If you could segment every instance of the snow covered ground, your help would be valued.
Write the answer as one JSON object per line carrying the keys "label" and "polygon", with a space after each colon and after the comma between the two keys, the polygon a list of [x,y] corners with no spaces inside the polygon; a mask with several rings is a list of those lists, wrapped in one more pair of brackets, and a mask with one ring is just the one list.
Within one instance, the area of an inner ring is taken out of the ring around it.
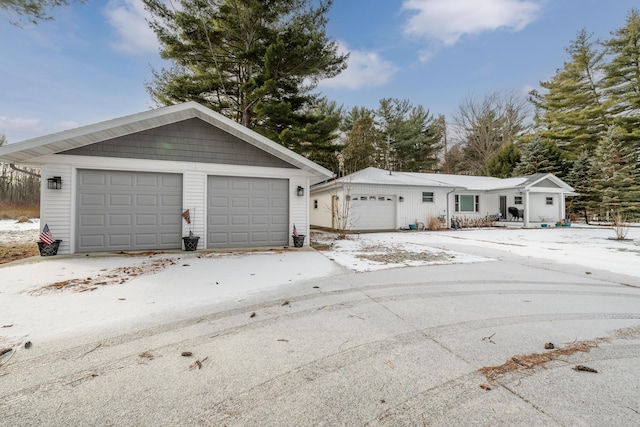
{"label": "snow covered ground", "polygon": [[[321,252],[293,249],[227,253],[181,252],[141,256],[76,256],[36,257],[26,261],[0,266],[0,348],[19,345],[27,341],[41,341],[108,328],[124,327],[135,322],[139,324],[161,316],[168,321],[175,315],[226,301],[238,300],[284,285],[308,282],[329,276],[391,268],[397,268],[400,276],[404,267],[438,264],[489,262],[493,259],[464,253],[464,247],[481,247],[502,250],[518,255],[584,266],[586,270],[599,269],[640,277],[640,228],[631,228],[625,241],[610,240],[616,236],[611,228],[575,227],[568,228],[534,229],[488,229],[428,232],[403,232],[354,235],[347,240],[334,240],[331,234],[314,232],[311,238],[331,248]],[[18,224],[3,219],[0,223],[0,243],[37,240],[40,222]],[[459,245],[460,251],[445,250],[441,247],[453,244]]]}

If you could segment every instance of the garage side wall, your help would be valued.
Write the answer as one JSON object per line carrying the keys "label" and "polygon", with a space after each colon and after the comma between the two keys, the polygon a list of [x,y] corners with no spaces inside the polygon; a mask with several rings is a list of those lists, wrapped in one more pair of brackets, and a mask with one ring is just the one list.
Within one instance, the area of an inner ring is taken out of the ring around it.
{"label": "garage side wall", "polygon": [[[72,196],[75,190],[72,177],[72,167],[65,165],[46,165],[41,168],[41,190],[40,213],[41,222],[40,231],[44,227],[45,223],[48,225],[54,238],[62,240],[58,252],[62,254],[69,253],[73,250],[73,233],[72,226],[73,222],[72,201]],[[54,176],[60,176],[62,180],[62,184],[61,189],[53,190],[47,188],[47,179]]]}
{"label": "garage side wall", "polygon": [[190,229],[195,235],[200,237],[197,249],[202,249],[206,247],[206,235],[205,230],[206,218],[205,197],[207,174],[200,171],[186,171],[183,175],[183,212],[188,209],[191,217],[191,225],[182,219],[182,236],[188,236]]}

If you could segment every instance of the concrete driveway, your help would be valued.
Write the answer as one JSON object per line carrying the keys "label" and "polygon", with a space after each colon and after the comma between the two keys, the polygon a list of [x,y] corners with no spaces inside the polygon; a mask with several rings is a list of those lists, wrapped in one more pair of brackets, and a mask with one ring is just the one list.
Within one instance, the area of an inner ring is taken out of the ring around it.
{"label": "concrete driveway", "polygon": [[[119,425],[254,425],[277,426],[327,425],[527,425],[598,425],[639,426],[640,420],[640,278],[555,263],[488,249],[451,245],[447,249],[495,258],[493,262],[408,268],[365,273],[350,273],[281,287],[270,292],[212,305],[196,314],[176,313],[177,321],[156,320],[152,326],[55,341],[18,352],[0,368],[0,411],[4,425],[22,426]],[[545,349],[545,343],[554,343],[554,349]]]}

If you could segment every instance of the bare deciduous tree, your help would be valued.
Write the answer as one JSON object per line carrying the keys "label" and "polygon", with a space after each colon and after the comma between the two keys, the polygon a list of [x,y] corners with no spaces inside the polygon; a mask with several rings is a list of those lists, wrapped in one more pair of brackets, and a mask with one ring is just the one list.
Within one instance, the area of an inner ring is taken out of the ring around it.
{"label": "bare deciduous tree", "polygon": [[454,130],[455,135],[463,149],[466,172],[475,175],[488,175],[488,163],[503,145],[514,143],[517,138],[529,129],[528,119],[530,118],[531,108],[525,97],[513,91],[506,92],[494,92],[486,95],[481,99],[468,95],[460,104],[453,118]]}

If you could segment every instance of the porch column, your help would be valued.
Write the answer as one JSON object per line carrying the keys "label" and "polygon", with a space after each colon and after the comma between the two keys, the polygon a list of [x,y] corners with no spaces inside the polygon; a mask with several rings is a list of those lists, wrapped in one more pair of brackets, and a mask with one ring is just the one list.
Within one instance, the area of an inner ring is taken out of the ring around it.
{"label": "porch column", "polygon": [[525,189],[524,196],[524,222],[523,226],[527,229],[530,225],[530,216],[529,211],[530,213],[529,204],[529,199],[530,201],[529,194],[529,189]]}
{"label": "porch column", "polygon": [[559,198],[559,220],[563,220],[566,216],[566,206],[564,193],[560,193],[558,194]]}

